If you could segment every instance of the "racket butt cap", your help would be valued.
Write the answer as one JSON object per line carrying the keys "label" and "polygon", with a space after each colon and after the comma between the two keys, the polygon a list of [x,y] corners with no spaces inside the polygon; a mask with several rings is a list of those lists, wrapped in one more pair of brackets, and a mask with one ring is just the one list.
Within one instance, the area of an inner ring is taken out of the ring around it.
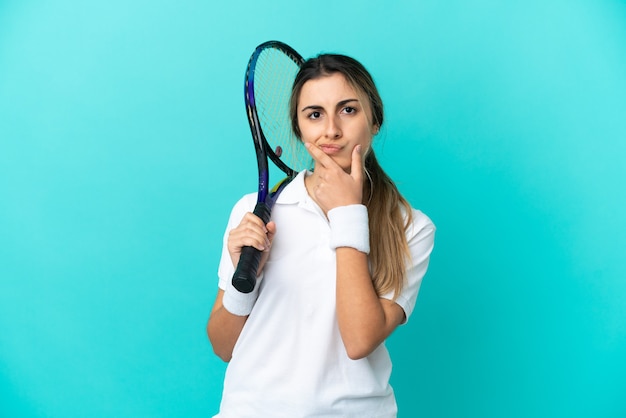
{"label": "racket butt cap", "polygon": [[248,277],[248,278],[241,277],[237,277],[237,275],[235,275],[232,280],[233,287],[238,291],[242,293],[249,293],[253,291],[256,283],[256,279]]}

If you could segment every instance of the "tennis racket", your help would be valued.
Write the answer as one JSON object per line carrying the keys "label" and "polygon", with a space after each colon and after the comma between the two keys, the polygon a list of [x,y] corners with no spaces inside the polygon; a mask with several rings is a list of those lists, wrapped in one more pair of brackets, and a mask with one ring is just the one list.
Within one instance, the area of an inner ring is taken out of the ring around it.
{"label": "tennis racket", "polygon": [[[270,220],[272,207],[280,193],[299,171],[307,167],[311,162],[303,145],[292,132],[289,111],[289,101],[293,83],[303,61],[302,57],[292,48],[285,44],[277,41],[268,41],[258,46],[251,56],[247,68],[244,87],[246,109],[255,149],[258,168],[258,191],[257,202],[253,213],[261,218],[266,225]],[[246,245],[242,250],[237,267],[232,279],[233,286],[239,291],[245,293],[251,292],[255,288],[257,271],[261,257],[261,252],[253,247]],[[287,176],[269,191],[270,169],[268,159]]]}

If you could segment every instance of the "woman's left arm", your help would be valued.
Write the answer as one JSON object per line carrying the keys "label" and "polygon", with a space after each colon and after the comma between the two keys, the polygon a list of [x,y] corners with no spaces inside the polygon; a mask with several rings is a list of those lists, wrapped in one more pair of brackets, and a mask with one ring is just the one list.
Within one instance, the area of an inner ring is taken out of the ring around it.
{"label": "woman's left arm", "polygon": [[375,289],[369,272],[367,254],[350,247],[340,247],[336,249],[337,265],[336,300],[339,329],[348,355],[351,359],[360,359],[369,355],[404,321],[405,315],[404,310],[396,303],[390,300],[379,297]]}
{"label": "woman's left arm", "polygon": [[[379,297],[374,287],[369,270],[367,250],[363,248],[357,249],[343,243],[335,243],[337,270],[336,299],[339,328],[348,356],[353,359],[365,358],[382,343],[405,318],[404,310],[395,302]],[[317,182],[310,191],[318,204],[329,216],[332,209],[340,207],[361,204],[363,181],[363,162],[360,145],[355,147],[352,152],[352,165],[350,173],[346,173],[329,156],[310,144],[305,145],[316,162],[315,171],[317,175]],[[355,219],[352,214],[344,215],[343,219],[330,223],[346,229],[346,223],[352,223]],[[357,238],[357,247],[369,246],[369,234]],[[334,231],[334,235],[341,241],[345,231]],[[367,226],[367,214],[361,222]]]}

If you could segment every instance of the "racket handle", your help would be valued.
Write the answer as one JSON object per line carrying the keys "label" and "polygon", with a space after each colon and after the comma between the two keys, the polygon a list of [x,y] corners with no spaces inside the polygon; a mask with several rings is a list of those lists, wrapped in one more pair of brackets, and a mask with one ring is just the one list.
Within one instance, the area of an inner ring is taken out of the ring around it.
{"label": "racket handle", "polygon": [[[232,284],[240,293],[250,293],[255,288],[257,273],[262,254],[262,252],[251,246],[245,246],[242,249],[239,261],[235,272],[232,279]],[[269,222],[271,214],[271,209],[265,202],[258,202],[253,213],[263,220],[265,225]]]}

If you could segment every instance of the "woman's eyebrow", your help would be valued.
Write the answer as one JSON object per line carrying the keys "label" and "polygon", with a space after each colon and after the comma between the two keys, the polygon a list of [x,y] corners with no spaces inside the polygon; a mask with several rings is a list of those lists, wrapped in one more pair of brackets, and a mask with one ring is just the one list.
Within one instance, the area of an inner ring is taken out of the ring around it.
{"label": "woman's eyebrow", "polygon": [[319,105],[310,105],[301,109],[301,112],[303,112],[307,110],[323,110],[323,107]]}
{"label": "woman's eyebrow", "polygon": [[[336,107],[341,107],[349,103],[354,102],[358,102],[358,99],[353,98],[349,98],[349,99],[342,100],[337,103]],[[323,106],[319,105],[310,105],[301,109],[301,113],[307,110],[323,110]]]}
{"label": "woman's eyebrow", "polygon": [[358,99],[350,98],[351,99],[346,99],[341,101],[337,103],[337,107],[340,107],[352,102],[358,102]]}

